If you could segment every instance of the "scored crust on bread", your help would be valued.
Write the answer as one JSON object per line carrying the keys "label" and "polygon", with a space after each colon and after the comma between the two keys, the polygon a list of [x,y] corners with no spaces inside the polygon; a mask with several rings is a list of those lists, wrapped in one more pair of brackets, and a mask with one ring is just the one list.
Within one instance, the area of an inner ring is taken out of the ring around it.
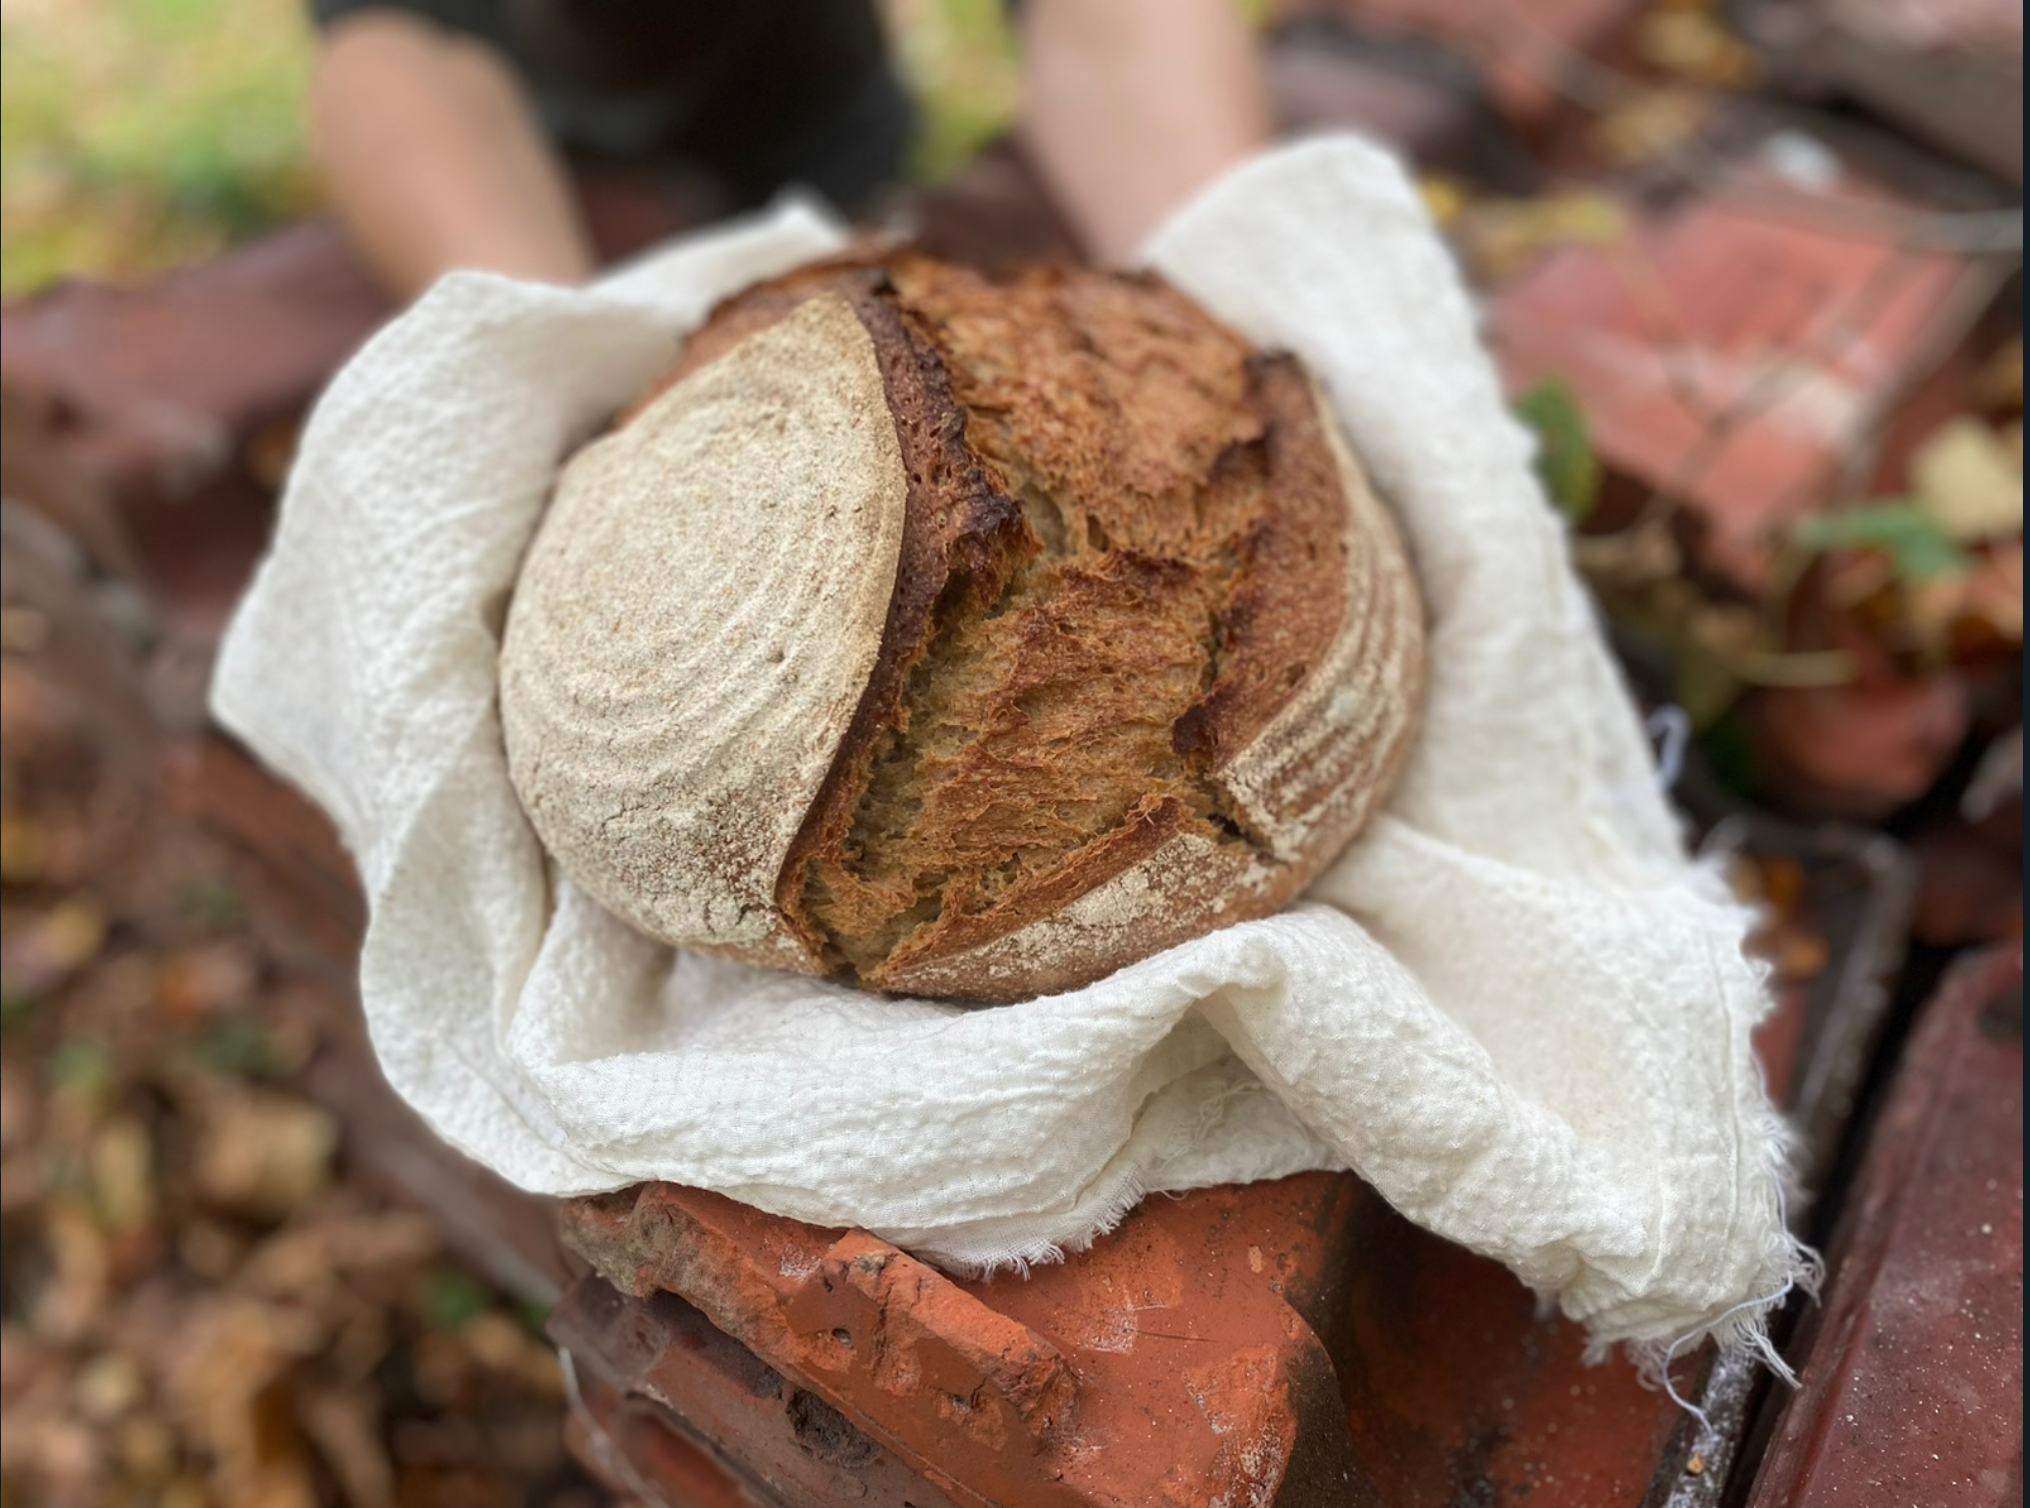
{"label": "scored crust on bread", "polygon": [[772,893],[788,852],[831,767],[879,656],[904,522],[906,481],[874,347],[857,315],[838,297],[819,297],[635,412],[631,422],[580,451],[565,467],[511,599],[500,662],[500,705],[511,778],[541,840],[563,869],[602,904],[650,934],[728,950],[780,967],[809,968],[806,952],[778,922]]}
{"label": "scored crust on bread", "polygon": [[[537,667],[508,678],[526,594],[556,591],[556,576],[530,576],[552,533],[581,528],[552,505],[519,586],[504,651],[502,703],[517,788],[530,808],[566,806],[591,844],[637,850],[600,871],[630,894],[619,906],[594,882],[593,895],[659,937],[779,967],[850,976],[875,989],[998,1001],[1076,986],[1212,927],[1278,910],[1338,852],[1378,804],[1407,748],[1423,683],[1422,609],[1400,542],[1313,385],[1290,358],[1261,356],[1158,280],[1038,268],[995,279],[906,253],[823,262],[733,298],[690,340],[676,368],[620,422],[622,437],[820,304],[858,325],[872,353],[901,480],[849,490],[887,500],[897,524],[877,653],[825,664],[866,663],[851,712],[807,725],[795,781],[762,781],[767,837],[722,854],[739,878],[739,932],[671,928],[678,914],[696,919],[708,864],[685,859],[679,884],[651,872],[669,856],[639,847],[640,833],[696,842],[702,832],[653,814],[705,766],[688,754],[647,780],[579,780],[582,736],[562,749],[544,731],[563,712],[593,728],[600,692],[509,719]],[[666,736],[722,748],[721,797],[777,759],[773,748],[730,749],[711,719],[737,692],[705,685],[721,621],[695,605],[667,610],[618,669],[631,708],[667,692]],[[579,652],[581,681],[610,685],[607,642],[567,626],[572,610],[529,615],[557,628],[547,659]],[[683,636],[697,680],[684,687],[646,664],[655,633]],[[796,633],[844,634],[864,652],[867,631],[781,604]],[[727,428],[722,444],[768,450],[781,434],[755,423]],[[795,532],[795,508],[772,507],[755,522]],[[685,903],[642,905],[635,893],[675,887]],[[833,748],[821,780],[809,779],[820,734]],[[840,468],[879,466],[865,450],[840,454]],[[776,570],[766,585],[793,591],[794,571]],[[535,822],[568,874],[580,868]],[[623,523],[593,553],[626,543]]]}
{"label": "scored crust on bread", "polygon": [[[1422,607],[1411,579],[1386,549],[1345,550],[1345,612],[1320,665],[1277,701],[1277,712],[1248,735],[1238,687],[1231,698],[1200,702],[1207,715],[1193,724],[1199,738],[1239,741],[1204,773],[1246,841],[1190,821],[1187,810],[1170,803],[1078,855],[1079,886],[1068,875],[1023,900],[1028,919],[1010,928],[994,916],[946,934],[939,948],[888,960],[889,987],[915,993],[997,999],[1072,987],[1219,925],[1272,913],[1296,895],[1362,828],[1385,796],[1407,752],[1423,676]],[[1318,422],[1343,485],[1351,532],[1378,530],[1393,542],[1395,527],[1347,450],[1322,394],[1313,390]],[[1271,602],[1295,582],[1256,582]],[[1272,652],[1250,657],[1258,671],[1277,662]]]}

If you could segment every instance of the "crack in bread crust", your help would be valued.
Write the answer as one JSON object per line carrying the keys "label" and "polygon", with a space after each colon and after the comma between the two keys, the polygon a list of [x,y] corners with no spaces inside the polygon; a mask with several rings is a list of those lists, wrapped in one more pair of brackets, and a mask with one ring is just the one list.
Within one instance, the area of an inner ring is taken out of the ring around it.
{"label": "crack in bread crust", "polygon": [[819,262],[726,301],[641,404],[823,293],[845,302],[871,338],[906,476],[901,546],[878,657],[832,763],[788,850],[773,889],[777,923],[809,963],[878,989],[1000,1001],[1078,985],[1218,925],[1274,912],[1307,883],[1366,819],[1400,760],[1421,688],[1421,612],[1399,543],[1294,360],[1259,355],[1161,281],[1051,267],[989,277],[904,252]]}
{"label": "crack in bread crust", "polygon": [[[935,970],[940,993],[974,994],[944,966],[1131,872],[1186,833],[1248,916],[1275,908],[1309,875],[1280,862],[1215,777],[1326,657],[1345,616],[1346,507],[1337,472],[1314,436],[1305,381],[1288,359],[1265,359],[1157,281],[1034,268],[997,281],[911,256],[819,266],[728,307],[720,339],[745,333],[821,287],[849,297],[880,350],[909,478],[909,516],[882,666],[777,885],[778,904],[800,934],[829,960],[876,988],[922,988]],[[1144,952],[1206,929],[1211,898],[1143,920]],[[1099,976],[1123,959],[1042,971],[1053,986]],[[996,998],[1011,986],[979,981]]]}

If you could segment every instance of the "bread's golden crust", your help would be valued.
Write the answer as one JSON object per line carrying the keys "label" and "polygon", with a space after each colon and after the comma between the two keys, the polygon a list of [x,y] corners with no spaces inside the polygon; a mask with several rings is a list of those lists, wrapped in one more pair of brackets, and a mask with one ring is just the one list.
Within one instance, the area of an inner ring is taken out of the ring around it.
{"label": "bread's golden crust", "polygon": [[[1022,520],[992,536],[989,561],[954,577],[971,585],[936,605],[935,643],[911,655],[903,699],[873,745],[847,828],[829,823],[802,874],[786,873],[779,895],[826,936],[864,983],[899,988],[902,969],[946,957],[1047,914],[1107,878],[1124,836],[1156,800],[1188,815],[1212,845],[1246,843],[1218,823],[1212,794],[1174,747],[1173,727],[1217,678],[1225,602],[1246,560],[1246,539],[1276,507],[1266,482],[1265,424],[1254,406],[1247,348],[1173,292],[1154,283],[1048,269],[997,282],[914,257],[889,261],[890,300],[948,382],[964,447],[1000,497],[1020,499]],[[1305,600],[1329,615],[1338,582],[1329,565]],[[906,422],[918,413],[911,395],[893,394],[893,408]]]}
{"label": "bread's golden crust", "polygon": [[[773,887],[779,923],[815,964],[881,989],[997,1001],[1076,986],[1219,925],[1272,913],[1298,893],[1365,820],[1405,750],[1421,676],[1421,613],[1400,547],[1290,359],[1261,357],[1157,280],[1038,268],[994,280],[903,253],[809,266],[722,304],[657,390],[688,375],[823,292],[844,300],[872,339],[906,474],[905,522],[879,659]],[[1347,675],[1364,654],[1381,662]]]}
{"label": "bread's golden crust", "polygon": [[1321,664],[1346,614],[1345,554],[1350,548],[1345,491],[1318,427],[1307,380],[1291,358],[1256,358],[1256,398],[1265,420],[1271,502],[1246,540],[1246,557],[1223,620],[1225,641],[1218,678],[1175,728],[1175,745],[1202,771],[1224,768],[1290,701],[1297,686]]}
{"label": "bread's golden crust", "polygon": [[1138,809],[1129,822],[1104,835],[1035,886],[990,912],[967,918],[940,933],[934,946],[897,950],[866,982],[893,992],[1001,1003],[1076,988],[1224,924],[1271,914],[1295,895],[1303,880],[1296,868],[1267,861],[1247,844],[1230,841],[1173,798],[1159,798]]}
{"label": "bread's golden crust", "polygon": [[[1374,815],[1408,755],[1423,694],[1425,667],[1421,600],[1395,528],[1339,437],[1328,407],[1301,383],[1282,416],[1316,481],[1316,446],[1333,466],[1334,506],[1347,518],[1346,551],[1337,559],[1349,611],[1309,674],[1289,689],[1267,677],[1269,695],[1249,695],[1246,683],[1199,727],[1210,762],[1205,777],[1251,840],[1237,844],[1166,804],[1072,857],[1050,882],[941,937],[941,946],[893,956],[867,982],[895,991],[999,1002],[1081,986],[1219,926],[1272,915],[1302,892]],[[1253,651],[1273,665],[1290,642],[1315,643],[1287,619]]]}
{"label": "bread's golden crust", "polygon": [[1233,742],[1208,774],[1232,814],[1275,859],[1306,870],[1306,879],[1355,837],[1385,797],[1409,751],[1423,694],[1425,663],[1421,598],[1400,536],[1345,442],[1326,396],[1309,383],[1288,392],[1282,431],[1310,465],[1325,468],[1345,516],[1348,550],[1343,562],[1347,615],[1321,660],[1264,722]]}
{"label": "bread's golden crust", "polygon": [[851,839],[853,819],[884,737],[904,721],[903,697],[908,678],[926,654],[939,619],[976,613],[998,597],[1027,536],[1019,503],[999,490],[966,442],[967,414],[951,394],[949,375],[934,349],[890,297],[885,273],[848,264],[830,277],[816,270],[801,296],[823,287],[847,287],[878,354],[908,478],[908,508],[883,650],[830,776],[813,804],[777,882],[777,904],[795,931],[837,966],[848,963],[834,934],[808,903],[813,869],[839,868],[839,856]]}
{"label": "bread's golden crust", "polygon": [[[1220,925],[1273,914],[1293,899],[1366,823],[1404,759],[1422,688],[1422,608],[1396,532],[1336,432],[1336,422],[1304,373],[1288,357],[1251,359],[1247,395],[1266,447],[1265,506],[1246,526],[1211,683],[1172,727],[1170,738],[1205,793],[1198,803],[1151,797],[1121,826],[1099,836],[1029,887],[905,943],[860,977],[880,989],[994,1001],[1076,987]],[[1208,468],[1208,485],[1220,485],[1222,463]]]}

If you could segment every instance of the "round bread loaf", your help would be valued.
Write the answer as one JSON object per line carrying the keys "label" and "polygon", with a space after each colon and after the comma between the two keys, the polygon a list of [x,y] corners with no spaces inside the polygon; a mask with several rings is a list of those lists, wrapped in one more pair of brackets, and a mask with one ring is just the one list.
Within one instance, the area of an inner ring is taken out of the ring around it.
{"label": "round bread loaf", "polygon": [[1260,355],[1160,280],[1045,267],[993,278],[904,253],[816,264],[730,300],[689,340],[675,369],[563,470],[508,607],[499,702],[512,781],[537,832],[564,872],[613,912],[667,943],[899,992],[999,1002],[1076,986],[1215,927],[1278,910],[1351,840],[1383,798],[1412,737],[1423,677],[1422,605],[1401,543],[1314,386],[1292,358]]}

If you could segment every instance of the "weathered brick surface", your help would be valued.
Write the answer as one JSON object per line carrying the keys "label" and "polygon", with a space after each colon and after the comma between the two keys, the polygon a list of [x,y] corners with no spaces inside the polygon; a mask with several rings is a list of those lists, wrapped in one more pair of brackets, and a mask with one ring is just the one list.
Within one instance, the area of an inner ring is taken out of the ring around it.
{"label": "weathered brick surface", "polygon": [[1830,1284],[1805,1352],[1803,1388],[1788,1402],[1754,1485],[1752,1508],[1818,1508],[1822,1505],[1923,1503],[1929,1508],[1981,1508],[2023,1501],[2023,1145],[2022,956],[2020,940],[1961,961],[1924,1011],[1843,1212],[1831,1257]]}
{"label": "weathered brick surface", "polygon": [[1698,562],[1752,593],[1761,587],[1780,535],[1807,511],[1828,503],[1852,458],[1866,455],[1896,402],[1959,341],[1995,295],[2003,269],[1957,253],[1906,246],[1893,218],[1870,221],[1839,204],[1910,209],[1909,204],[1851,171],[1824,193],[1783,180],[1748,152],[1731,164],[1738,189],[1701,193],[1664,210],[1646,210],[1631,202],[1631,234],[1609,245],[1565,245],[1491,296],[1489,333],[1509,388],[1517,393],[1544,379],[1559,379],[1576,394],[1604,463],[1640,484],[1680,498],[1693,524]]}
{"label": "weathered brick surface", "polygon": [[[1113,1235],[1064,1265],[983,1283],[958,1283],[865,1233],[826,1231],[771,1217],[705,1192],[660,1185],[566,1206],[566,1238],[608,1283],[641,1296],[598,1317],[600,1284],[580,1283],[560,1324],[559,1339],[598,1355],[625,1349],[614,1337],[649,1323],[672,1292],[726,1339],[817,1399],[881,1449],[863,1463],[832,1462],[871,1495],[896,1461],[959,1503],[1129,1504],[1159,1490],[1177,1503],[1266,1500],[1303,1483],[1308,1501],[1354,1504],[1373,1500],[1353,1459],[1334,1366],[1310,1319],[1336,1325],[1351,1222],[1371,1196],[1350,1176],[1321,1174],[1146,1203]],[[746,1471],[771,1471],[797,1419],[769,1404],[704,1421],[679,1413],[679,1424]],[[688,1362],[667,1348],[637,1373]]]}

